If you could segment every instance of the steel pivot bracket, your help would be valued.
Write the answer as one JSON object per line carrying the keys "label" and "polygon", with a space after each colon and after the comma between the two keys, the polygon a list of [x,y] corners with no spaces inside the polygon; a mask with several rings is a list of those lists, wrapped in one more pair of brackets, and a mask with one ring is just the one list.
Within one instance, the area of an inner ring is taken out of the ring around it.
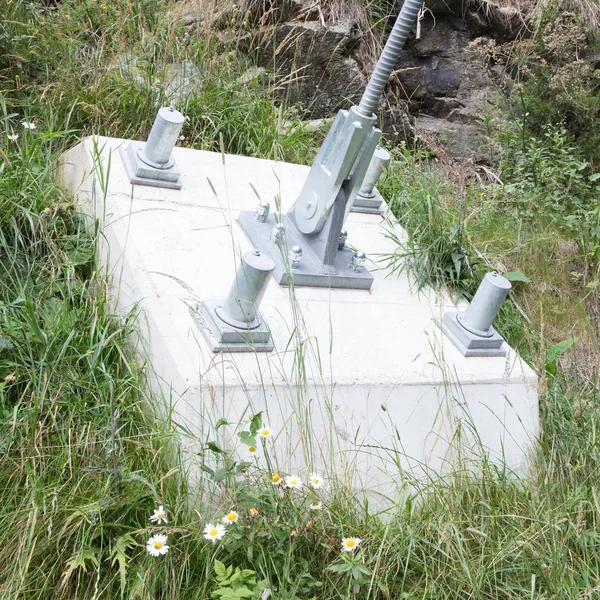
{"label": "steel pivot bracket", "polygon": [[[397,62],[404,44],[422,6],[422,0],[405,0],[381,55],[358,106],[339,111],[312,165],[299,196],[289,212],[275,219],[266,215],[261,203],[256,213],[241,212],[239,223],[255,247],[272,258],[276,264],[274,274],[279,284],[290,285],[292,277],[294,286],[311,286],[341,288],[370,289],[373,279],[364,267],[365,255],[361,252],[352,254],[340,241],[343,225],[363,184],[367,202],[379,175],[383,170],[380,156],[373,164],[372,159],[382,132],[375,127],[376,119],[375,113],[382,93]],[[374,174],[365,181],[365,176],[371,164]],[[290,265],[289,248],[293,251],[294,259]]]}
{"label": "steel pivot bracket", "polygon": [[[295,286],[304,286],[361,289],[370,289],[373,279],[366,268],[358,272],[351,268],[352,252],[347,248],[338,250],[339,240],[343,225],[362,183],[381,134],[380,130],[374,127],[375,115],[363,116],[355,106],[348,111],[340,110],[312,166],[300,195],[292,208],[287,214],[279,216],[277,222],[271,214],[265,220],[258,220],[255,213],[248,211],[241,212],[238,221],[250,240],[259,251],[271,257],[276,263],[274,276],[280,285],[289,285],[292,273]],[[291,274],[288,262],[288,249],[299,245],[303,251],[302,260]],[[282,230],[281,238],[273,242],[270,235],[275,225],[279,225]]]}

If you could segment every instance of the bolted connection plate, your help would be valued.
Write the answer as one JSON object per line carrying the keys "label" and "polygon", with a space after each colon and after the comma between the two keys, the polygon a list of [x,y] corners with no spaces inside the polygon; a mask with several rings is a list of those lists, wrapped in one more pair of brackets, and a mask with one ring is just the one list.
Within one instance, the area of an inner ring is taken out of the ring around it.
{"label": "bolted connection plate", "polygon": [[260,323],[255,328],[249,329],[236,328],[224,322],[217,316],[215,309],[222,306],[223,301],[209,301],[202,301],[197,311],[190,309],[192,317],[198,326],[205,340],[213,352],[246,352],[250,351],[263,352],[271,352],[274,347],[269,327],[261,314],[257,310],[257,319]]}
{"label": "bolted connection plate", "polygon": [[[298,231],[287,215],[282,215],[280,221],[285,227],[285,240],[283,245],[271,242],[269,238],[276,221],[272,213],[265,222],[257,222],[252,211],[241,211],[237,221],[257,250],[271,258],[276,264],[273,276],[279,285],[290,285],[289,278],[293,277],[293,285],[297,287],[315,287],[357,289],[370,290],[374,279],[367,269],[363,267],[362,271],[357,273],[350,268],[353,254],[351,249],[347,247],[337,253],[335,263],[335,272],[325,272],[322,262],[311,248],[309,238]],[[288,250],[296,245],[302,246],[302,257],[297,268],[289,268]]]}
{"label": "bolted connection plate", "polygon": [[166,168],[158,168],[148,165],[140,159],[139,155],[144,145],[143,143],[133,142],[120,149],[120,154],[131,184],[144,185],[174,189],[181,189],[182,185],[180,177],[180,172],[177,165],[173,159],[168,163],[170,166]]}
{"label": "bolted connection plate", "polygon": [[454,312],[450,312],[443,315],[442,321],[436,320],[436,322],[447,336],[456,348],[466,357],[479,356],[477,357],[492,356],[506,356],[506,351],[503,346],[505,340],[491,327],[490,329],[493,334],[488,337],[479,336],[470,332],[463,327],[458,320],[458,315],[463,313]]}

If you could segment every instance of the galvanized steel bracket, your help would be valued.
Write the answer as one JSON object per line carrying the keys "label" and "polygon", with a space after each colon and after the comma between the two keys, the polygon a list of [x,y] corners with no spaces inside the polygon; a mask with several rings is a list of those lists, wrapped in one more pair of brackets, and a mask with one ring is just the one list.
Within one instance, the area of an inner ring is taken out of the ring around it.
{"label": "galvanized steel bracket", "polygon": [[172,107],[163,107],[159,109],[146,143],[133,142],[121,149],[120,153],[130,182],[134,184],[176,189],[181,189],[180,172],[172,155],[173,150],[184,122],[184,116]]}
{"label": "galvanized steel bracket", "polygon": [[197,321],[205,340],[213,352],[246,352],[250,351],[263,352],[271,352],[274,347],[270,330],[261,313],[257,311],[256,318],[257,324],[253,329],[231,326],[218,317],[218,312],[223,306],[223,301],[214,300],[202,301],[197,312],[192,315]]}
{"label": "galvanized steel bracket", "polygon": [[120,153],[126,172],[131,183],[138,185],[145,185],[179,190],[182,186],[180,175],[180,171],[173,158],[167,167],[159,168],[148,164],[141,160],[140,155],[143,149],[144,143],[136,142],[132,142],[120,149]]}
{"label": "galvanized steel bracket", "polygon": [[241,258],[241,262],[230,290],[224,301],[209,300],[201,303],[198,311],[193,317],[198,320],[203,336],[213,352],[229,352],[270,351],[274,348],[269,327],[258,308],[267,288],[271,273],[275,267],[274,261],[267,255],[256,251],[245,253]]}
{"label": "galvanized steel bracket", "polygon": [[[405,0],[378,62],[358,106],[339,111],[314,161],[298,198],[287,215],[278,217],[285,230],[285,239],[278,240],[275,251],[269,240],[274,223],[272,216],[268,223],[258,223],[251,213],[241,213],[239,223],[259,251],[268,253],[276,262],[275,276],[280,284],[290,284],[288,248],[298,245],[302,250],[302,259],[293,271],[293,281],[296,286],[336,287],[370,289],[373,279],[362,265],[349,269],[348,249],[338,249],[340,235],[346,218],[363,183],[382,132],[375,127],[377,119],[375,114],[380,97],[396,64],[403,46],[422,6],[422,0]],[[375,179],[368,182],[374,188]]]}
{"label": "galvanized steel bracket", "polygon": [[[310,236],[305,236],[297,230],[288,215],[283,215],[280,222],[284,225],[286,233],[283,243],[270,241],[269,236],[276,222],[273,215],[269,215],[265,222],[259,222],[251,211],[242,211],[238,219],[240,225],[254,246],[273,260],[276,266],[272,274],[278,284],[286,286],[292,285],[299,286],[356,289],[370,289],[374,278],[365,267],[360,273],[351,269],[353,251],[347,247],[336,252],[333,268],[325,267],[319,254],[313,250]],[[294,269],[290,263],[288,250],[299,245],[302,249],[302,258]]]}
{"label": "galvanized steel bracket", "polygon": [[451,312],[444,314],[442,321],[438,324],[456,348],[465,356],[505,356],[504,341],[494,328],[492,324],[511,289],[511,285],[508,280],[494,271],[486,274],[466,311],[462,312]]}
{"label": "galvanized steel bracket", "polygon": [[302,248],[302,260],[293,271],[293,282],[295,286],[304,286],[361,289],[370,289],[373,279],[366,268],[358,273],[349,268],[352,255],[350,249],[338,250],[338,244],[343,225],[362,183],[382,132],[374,127],[375,115],[365,116],[358,113],[355,106],[348,111],[340,110],[313,164],[300,194],[291,210],[285,215],[278,216],[278,221],[285,229],[284,243],[273,243],[270,238],[276,220],[271,214],[264,222],[259,222],[251,211],[243,211],[238,218],[240,225],[256,248],[271,257],[276,263],[274,275],[280,285],[290,285],[290,270],[288,262],[289,249],[296,245]]}
{"label": "galvanized steel bracket", "polygon": [[444,314],[442,321],[439,324],[442,330],[452,343],[461,353],[464,357],[506,356],[506,351],[504,348],[504,340],[493,327],[490,327],[490,336],[484,337],[474,334],[463,327],[457,318],[463,313],[453,312]]}

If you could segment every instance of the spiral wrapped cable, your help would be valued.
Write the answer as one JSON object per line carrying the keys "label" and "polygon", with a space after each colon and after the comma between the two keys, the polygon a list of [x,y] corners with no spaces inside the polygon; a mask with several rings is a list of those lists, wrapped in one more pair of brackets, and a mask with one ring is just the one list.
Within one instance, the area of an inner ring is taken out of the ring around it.
{"label": "spiral wrapped cable", "polygon": [[412,28],[423,4],[423,0],[405,0],[373,73],[361,99],[358,109],[361,114],[369,116],[374,113],[378,105],[380,97],[397,62],[401,51]]}

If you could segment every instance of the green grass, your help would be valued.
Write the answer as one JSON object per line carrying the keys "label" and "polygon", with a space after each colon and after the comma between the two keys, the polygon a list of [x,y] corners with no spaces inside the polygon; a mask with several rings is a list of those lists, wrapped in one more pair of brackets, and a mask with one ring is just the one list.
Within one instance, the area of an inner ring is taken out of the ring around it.
{"label": "green grass", "polygon": [[[137,315],[119,319],[112,314],[107,285],[96,264],[97,233],[86,230],[81,215],[52,181],[52,162],[81,136],[89,133],[142,138],[150,128],[158,102],[164,101],[164,72],[173,61],[188,60],[200,71],[199,87],[178,105],[187,115],[184,144],[197,148],[226,151],[303,162],[309,161],[319,140],[299,130],[283,132],[281,124],[302,114],[275,102],[267,84],[238,81],[248,65],[222,49],[167,28],[163,1],[66,2],[48,10],[17,0],[0,5],[7,17],[0,29],[0,334],[0,595],[2,599],[91,598],[204,599],[216,588],[215,560],[254,571],[279,599],[399,598],[404,599],[593,598],[600,593],[598,464],[600,460],[598,383],[590,372],[562,357],[557,375],[544,378],[540,405],[543,433],[531,477],[523,481],[491,464],[460,464],[448,477],[415,482],[404,473],[405,494],[384,520],[349,489],[331,478],[318,513],[305,507],[320,496],[279,494],[266,473],[248,467],[227,453],[206,449],[206,465],[219,466],[217,493],[198,496],[188,488],[174,425],[157,409],[160,401],[148,390],[145,367],[131,342]],[[520,214],[510,196],[477,185],[461,190],[427,164],[422,155],[398,150],[382,188],[409,232],[409,244],[398,250],[395,267],[408,265],[420,285],[453,285],[455,290],[471,294],[485,263],[525,272],[532,281],[515,289],[515,300],[532,322],[528,323],[513,304],[505,304],[499,329],[543,374],[545,347],[575,332],[592,362],[596,334],[586,319],[593,314],[596,274],[564,231],[546,220]],[[241,513],[240,523],[215,546],[203,538],[203,528],[233,506]],[[144,550],[147,539],[155,532],[167,533],[171,552],[155,560]],[[111,65],[127,51],[136,57],[143,76],[141,83]],[[350,561],[340,558],[340,538],[352,535],[362,538],[361,552]],[[169,523],[151,526],[149,518],[157,504],[166,506]],[[37,123],[35,131],[22,128],[23,119]],[[480,478],[468,474],[474,467],[482,469]]]}

